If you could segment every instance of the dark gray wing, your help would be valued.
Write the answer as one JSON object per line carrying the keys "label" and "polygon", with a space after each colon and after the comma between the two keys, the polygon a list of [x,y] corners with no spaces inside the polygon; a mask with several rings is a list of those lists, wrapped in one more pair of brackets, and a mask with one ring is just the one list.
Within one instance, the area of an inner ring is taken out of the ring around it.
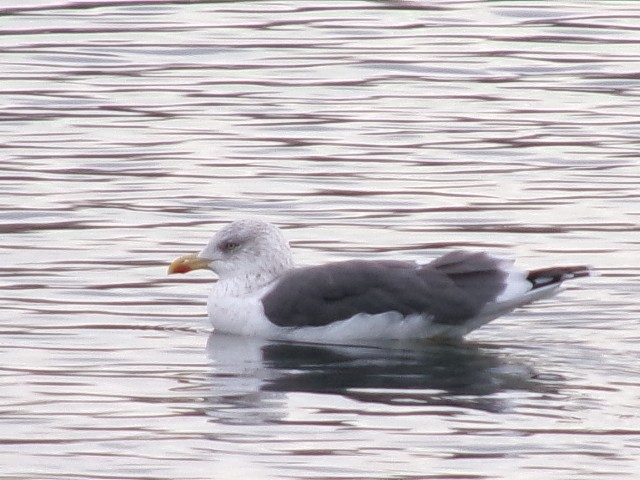
{"label": "dark gray wing", "polygon": [[504,290],[507,273],[501,269],[501,261],[485,254],[454,251],[424,266],[408,262],[382,261],[345,261],[314,267],[294,269],[283,276],[275,287],[262,300],[266,316],[273,323],[280,326],[321,326],[347,319],[359,313],[377,314],[394,311],[406,315],[419,313],[433,316],[435,322],[450,324],[459,324],[476,315],[486,303],[492,301]]}

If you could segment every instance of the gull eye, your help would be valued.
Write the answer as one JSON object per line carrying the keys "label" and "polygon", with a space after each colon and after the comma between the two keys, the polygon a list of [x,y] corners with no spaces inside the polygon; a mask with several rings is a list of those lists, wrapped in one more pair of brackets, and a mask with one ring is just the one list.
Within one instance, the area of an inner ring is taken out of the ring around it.
{"label": "gull eye", "polygon": [[239,243],[231,241],[223,241],[219,246],[220,250],[224,251],[225,252],[230,252],[237,249],[239,247]]}

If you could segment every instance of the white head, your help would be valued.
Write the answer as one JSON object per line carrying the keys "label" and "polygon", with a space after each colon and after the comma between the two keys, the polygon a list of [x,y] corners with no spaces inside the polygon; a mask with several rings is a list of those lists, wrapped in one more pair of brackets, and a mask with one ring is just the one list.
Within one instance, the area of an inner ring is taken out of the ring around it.
{"label": "white head", "polygon": [[216,234],[199,254],[181,257],[173,262],[169,268],[169,273],[185,273],[192,270],[205,268],[211,270],[217,274],[221,281],[240,281],[256,288],[263,286],[277,278],[287,270],[293,267],[293,262],[289,245],[279,229],[273,225],[260,220],[248,219],[234,222],[226,226]]}

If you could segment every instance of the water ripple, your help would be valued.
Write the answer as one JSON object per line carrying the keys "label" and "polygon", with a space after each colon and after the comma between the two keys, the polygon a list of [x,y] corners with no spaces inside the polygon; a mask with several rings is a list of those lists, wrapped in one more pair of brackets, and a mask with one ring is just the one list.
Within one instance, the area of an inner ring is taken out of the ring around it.
{"label": "water ripple", "polygon": [[[294,2],[32,1],[0,6],[2,39],[0,222],[2,327],[0,408],[4,419],[2,473],[10,478],[206,479],[214,470],[234,478],[516,478],[636,477],[640,425],[636,420],[639,379],[631,359],[637,356],[638,226],[638,49],[640,8],[633,2],[599,2],[595,8],[574,2],[344,1],[315,5]],[[204,304],[211,279],[203,275],[177,279],[165,277],[169,260],[199,250],[221,224],[243,216],[259,216],[283,226],[301,265],[353,257],[427,259],[453,248],[476,248],[517,256],[522,266],[541,267],[553,263],[593,264],[600,275],[566,290],[556,299],[518,312],[480,330],[465,345],[424,345],[416,350],[346,349],[210,337]]]}

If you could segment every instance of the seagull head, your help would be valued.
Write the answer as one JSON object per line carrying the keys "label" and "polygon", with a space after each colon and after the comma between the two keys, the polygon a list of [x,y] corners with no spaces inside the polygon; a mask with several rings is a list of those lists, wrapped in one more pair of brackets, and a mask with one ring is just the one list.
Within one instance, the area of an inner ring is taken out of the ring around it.
{"label": "seagull head", "polygon": [[168,273],[186,273],[193,270],[202,269],[208,269],[217,274],[220,280],[235,278],[253,278],[260,283],[264,284],[276,278],[293,266],[293,262],[289,245],[282,233],[276,226],[260,220],[248,219],[234,222],[224,227],[214,236],[200,253],[180,257],[173,261],[169,267]]}

